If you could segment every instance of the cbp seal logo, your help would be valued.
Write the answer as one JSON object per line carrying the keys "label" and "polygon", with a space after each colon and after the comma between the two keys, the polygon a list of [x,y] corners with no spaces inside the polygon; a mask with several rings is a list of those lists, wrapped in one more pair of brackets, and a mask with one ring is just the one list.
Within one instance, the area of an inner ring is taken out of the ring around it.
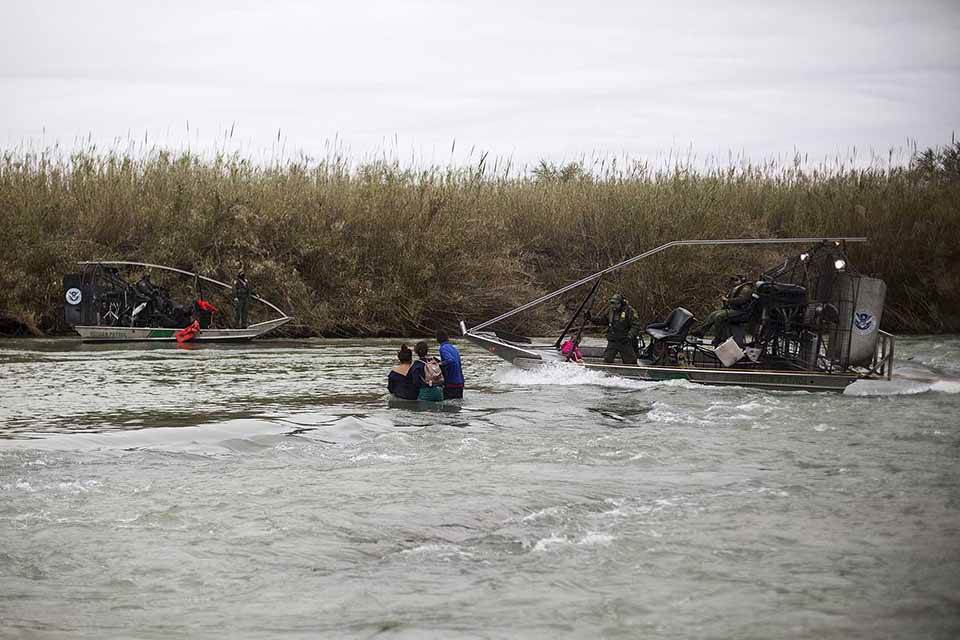
{"label": "cbp seal logo", "polygon": [[67,290],[65,296],[66,302],[71,305],[75,305],[79,304],[82,300],[82,294],[79,288],[74,287]]}
{"label": "cbp seal logo", "polygon": [[854,315],[854,321],[853,325],[856,332],[861,335],[866,335],[875,329],[876,323],[874,315],[867,311],[857,311]]}

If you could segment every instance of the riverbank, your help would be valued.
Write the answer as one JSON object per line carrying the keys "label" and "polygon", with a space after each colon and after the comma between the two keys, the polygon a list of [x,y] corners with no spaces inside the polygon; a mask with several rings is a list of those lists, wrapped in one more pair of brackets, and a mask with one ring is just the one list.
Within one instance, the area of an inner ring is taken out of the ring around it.
{"label": "riverbank", "polygon": [[[540,167],[524,177],[496,167],[409,169],[393,161],[354,165],[341,157],[261,167],[235,155],[210,158],[159,151],[141,158],[84,152],[63,160],[51,154],[5,153],[0,164],[0,244],[0,307],[5,333],[58,334],[69,331],[62,320],[61,279],[81,259],[135,260],[195,270],[230,282],[236,262],[241,259],[258,292],[298,319],[289,331],[300,336],[392,336],[431,333],[436,327],[454,328],[460,319],[481,321],[622,259],[671,240],[697,238],[864,235],[871,243],[850,248],[852,262],[861,272],[880,275],[889,284],[885,328],[901,333],[960,332],[960,272],[960,142],[949,146],[919,154],[906,167],[809,169],[775,164],[697,170],[686,165],[658,171],[645,165]],[[778,251],[681,248],[656,257],[612,278],[608,286],[624,292],[643,318],[659,317],[680,301],[698,314],[714,306],[727,273],[762,270],[781,257]],[[563,320],[564,308],[548,305],[517,319],[514,331],[546,333]]]}

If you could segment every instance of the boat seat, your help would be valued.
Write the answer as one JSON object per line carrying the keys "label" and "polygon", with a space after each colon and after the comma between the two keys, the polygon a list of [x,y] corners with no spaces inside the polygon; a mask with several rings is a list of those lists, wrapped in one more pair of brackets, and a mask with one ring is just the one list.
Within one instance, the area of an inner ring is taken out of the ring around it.
{"label": "boat seat", "polygon": [[646,328],[646,333],[651,336],[654,340],[670,342],[682,342],[686,337],[695,320],[694,315],[685,308],[679,307],[672,310],[667,319],[662,322],[650,323]]}
{"label": "boat seat", "polygon": [[685,340],[696,319],[693,314],[683,307],[674,308],[665,321],[650,324],[646,327],[646,331],[653,339],[643,356],[651,359],[657,364],[662,364],[670,362],[677,362]]}

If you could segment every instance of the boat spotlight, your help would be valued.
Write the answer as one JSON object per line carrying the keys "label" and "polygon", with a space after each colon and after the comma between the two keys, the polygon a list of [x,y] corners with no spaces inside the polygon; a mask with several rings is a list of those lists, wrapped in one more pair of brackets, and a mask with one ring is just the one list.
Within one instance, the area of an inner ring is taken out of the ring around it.
{"label": "boat spotlight", "polygon": [[809,258],[809,254],[805,252],[800,254],[799,258],[801,262],[805,261]]}
{"label": "boat spotlight", "polygon": [[842,259],[836,259],[834,263],[835,269],[839,271],[845,268],[846,264],[845,260],[841,258]]}

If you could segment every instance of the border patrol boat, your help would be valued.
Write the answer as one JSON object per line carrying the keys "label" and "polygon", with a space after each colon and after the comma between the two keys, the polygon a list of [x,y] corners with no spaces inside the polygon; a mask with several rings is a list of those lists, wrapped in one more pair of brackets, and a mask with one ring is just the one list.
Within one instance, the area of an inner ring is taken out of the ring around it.
{"label": "border patrol boat", "polygon": [[[249,296],[279,314],[277,318],[244,326],[225,328],[209,327],[209,314],[201,306],[203,282],[231,291],[230,285],[196,273],[162,265],[127,261],[80,261],[80,272],[64,276],[65,321],[87,342],[152,342],[177,341],[177,335],[199,316],[199,330],[188,338],[192,342],[219,342],[252,340],[284,325],[293,319],[276,306],[256,295]],[[182,278],[193,278],[197,302],[188,307],[177,305],[170,300],[163,288],[152,284],[131,283],[122,276],[121,269],[154,270],[177,273]]]}
{"label": "border patrol boat", "polygon": [[[460,324],[462,335],[475,344],[517,366],[528,368],[548,363],[562,363],[650,381],[680,379],[702,384],[742,386],[780,390],[840,391],[860,379],[891,379],[896,337],[880,329],[886,290],[884,281],[856,273],[850,266],[846,253],[846,243],[867,242],[863,237],[823,238],[674,240],[590,275],[489,320],[468,328],[463,320]],[[607,363],[602,359],[603,347],[580,346],[581,361],[575,362],[560,347],[567,339],[577,346],[590,319],[590,310],[603,277],[663,251],[680,246],[752,246],[805,244],[805,248],[760,274],[752,283],[752,299],[738,321],[727,326],[729,337],[709,342],[689,334],[697,318],[684,307],[675,307],[663,321],[648,323],[640,341],[637,364]],[[593,285],[554,343],[538,344],[527,338],[488,327],[574,290]]]}

